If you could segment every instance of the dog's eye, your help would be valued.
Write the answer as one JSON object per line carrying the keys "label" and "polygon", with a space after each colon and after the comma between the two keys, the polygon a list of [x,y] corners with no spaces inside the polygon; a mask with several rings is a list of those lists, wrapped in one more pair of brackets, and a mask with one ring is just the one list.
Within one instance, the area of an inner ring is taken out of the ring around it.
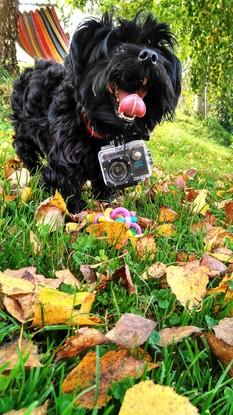
{"label": "dog's eye", "polygon": [[125,51],[126,50],[122,47],[124,46],[120,46],[113,52],[116,54],[124,53]]}

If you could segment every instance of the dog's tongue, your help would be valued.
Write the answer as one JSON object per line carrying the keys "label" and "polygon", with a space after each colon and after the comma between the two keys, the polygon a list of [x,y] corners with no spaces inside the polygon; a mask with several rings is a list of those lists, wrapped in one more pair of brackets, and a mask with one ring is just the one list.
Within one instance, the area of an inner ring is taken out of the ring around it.
{"label": "dog's tongue", "polygon": [[146,106],[142,98],[137,94],[136,93],[132,94],[128,94],[122,91],[119,95],[120,103],[118,108],[118,112],[130,117],[142,117],[145,115],[146,111]]}

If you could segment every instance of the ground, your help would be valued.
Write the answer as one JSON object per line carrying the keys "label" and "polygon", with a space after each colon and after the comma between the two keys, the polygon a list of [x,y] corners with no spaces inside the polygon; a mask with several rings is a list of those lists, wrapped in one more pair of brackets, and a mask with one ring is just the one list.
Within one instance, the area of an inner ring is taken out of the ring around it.
{"label": "ground", "polygon": [[[80,290],[95,293],[95,300],[90,312],[103,321],[97,329],[105,333],[114,326],[124,313],[133,313],[155,321],[157,325],[143,347],[144,355],[148,352],[152,361],[160,364],[150,372],[143,371],[142,379],[150,378],[155,383],[172,386],[178,394],[185,396],[198,408],[200,414],[233,415],[233,388],[230,367],[221,357],[216,358],[206,336],[195,335],[187,337],[178,343],[162,347],[159,342],[159,332],[165,328],[192,326],[201,328],[203,332],[213,333],[213,327],[224,318],[231,319],[233,307],[232,296],[227,300],[225,291],[231,292],[231,283],[216,296],[206,291],[198,307],[188,309],[166,279],[150,278],[145,280],[143,276],[148,267],[160,261],[168,267],[172,265],[186,267],[189,260],[199,261],[205,252],[213,250],[213,245],[208,248],[206,242],[206,227],[199,226],[194,233],[193,225],[204,221],[212,226],[221,228],[228,232],[228,238],[220,243],[231,252],[233,248],[231,237],[233,230],[231,215],[224,207],[219,207],[218,203],[227,200],[228,204],[233,198],[232,151],[229,147],[231,136],[212,121],[204,122],[179,110],[176,120],[172,123],[167,122],[156,130],[150,143],[155,168],[149,191],[148,184],[125,192],[121,203],[130,210],[135,210],[139,216],[151,219],[151,227],[143,232],[156,243],[156,249],[150,254],[141,255],[134,244],[129,243],[118,249],[105,238],[96,238],[86,232],[86,227],[78,233],[67,233],[63,224],[54,232],[48,233],[48,227],[38,226],[35,216],[35,212],[40,203],[47,197],[38,186],[38,177],[32,178],[30,184],[31,198],[22,200],[21,191],[15,194],[9,181],[6,177],[6,166],[1,170],[0,245],[0,271],[35,266],[38,274],[53,278],[57,270],[68,269],[81,281],[81,287],[77,291],[71,284],[62,284],[59,290],[70,294]],[[28,415],[35,406],[43,404],[49,398],[48,414],[76,415],[93,414],[117,414],[127,389],[140,380],[127,378],[119,383],[114,383],[109,391],[113,398],[102,408],[87,409],[72,406],[77,393],[63,393],[61,386],[66,375],[78,364],[85,354],[55,362],[55,355],[64,340],[74,334],[74,327],[65,324],[39,325],[32,329],[30,320],[23,325],[7,311],[2,304],[0,327],[0,339],[2,346],[18,338],[30,339],[38,346],[42,367],[26,369],[22,356],[12,370],[6,371],[4,365],[0,375],[0,414],[14,409],[29,408]],[[5,166],[8,159],[14,157],[14,151],[11,146],[12,131],[9,120],[8,92],[1,101],[0,150],[1,165]],[[223,261],[227,274],[218,272],[210,278],[211,270],[208,274],[208,289],[218,287],[225,275],[231,275],[229,269],[232,258]],[[132,294],[128,282],[112,278],[116,270],[123,265],[128,265],[134,289]],[[87,282],[80,271],[80,265],[96,265],[97,283]],[[162,206],[174,210],[177,215],[172,219],[166,218],[165,223],[171,226],[162,230],[158,227],[164,223],[161,218]],[[194,207],[193,202],[202,189],[208,190],[204,195],[204,210]],[[101,345],[95,348],[99,358],[115,346]],[[36,251],[30,239],[31,231],[39,239],[40,251]],[[107,275],[111,278],[105,288],[98,289],[100,278]],[[194,179],[181,172],[192,168],[198,169]],[[87,189],[86,197],[89,209],[95,208]],[[179,180],[184,180],[183,189]],[[16,196],[7,200],[7,195]],[[196,267],[199,273],[200,262]],[[3,92],[7,82],[5,78]],[[192,276],[194,271],[189,271]]]}

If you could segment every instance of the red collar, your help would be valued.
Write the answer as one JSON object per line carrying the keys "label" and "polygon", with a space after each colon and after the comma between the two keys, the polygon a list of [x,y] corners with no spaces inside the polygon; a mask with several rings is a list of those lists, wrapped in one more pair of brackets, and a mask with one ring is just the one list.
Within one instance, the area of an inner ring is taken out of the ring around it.
{"label": "red collar", "polygon": [[98,139],[103,139],[103,137],[96,131],[94,129],[90,124],[87,117],[86,112],[82,112],[82,118],[88,133],[89,133],[90,136]]}

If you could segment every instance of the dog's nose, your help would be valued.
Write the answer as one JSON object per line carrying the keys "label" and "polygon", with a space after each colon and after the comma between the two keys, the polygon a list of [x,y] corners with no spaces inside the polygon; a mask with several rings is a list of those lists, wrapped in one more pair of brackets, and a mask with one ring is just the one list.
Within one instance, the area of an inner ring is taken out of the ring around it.
{"label": "dog's nose", "polygon": [[154,65],[158,60],[158,56],[156,52],[150,49],[146,48],[145,48],[141,50],[138,56],[138,59],[143,62],[150,60]]}

